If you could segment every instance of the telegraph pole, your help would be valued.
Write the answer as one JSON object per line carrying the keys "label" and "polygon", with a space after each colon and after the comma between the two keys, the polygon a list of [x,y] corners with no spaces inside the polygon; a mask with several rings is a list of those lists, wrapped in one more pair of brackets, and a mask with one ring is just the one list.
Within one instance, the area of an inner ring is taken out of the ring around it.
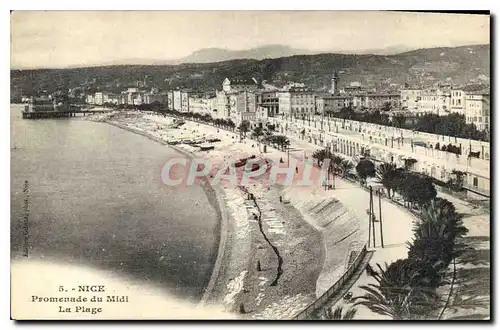
{"label": "telegraph pole", "polygon": [[374,220],[375,216],[374,214],[373,197],[373,189],[371,185],[370,187],[370,220],[372,229],[373,243],[373,247],[376,247],[375,224]]}
{"label": "telegraph pole", "polygon": [[379,215],[380,229],[381,247],[384,248],[383,233],[382,217],[381,204],[381,199],[382,191],[383,190],[379,189]]}

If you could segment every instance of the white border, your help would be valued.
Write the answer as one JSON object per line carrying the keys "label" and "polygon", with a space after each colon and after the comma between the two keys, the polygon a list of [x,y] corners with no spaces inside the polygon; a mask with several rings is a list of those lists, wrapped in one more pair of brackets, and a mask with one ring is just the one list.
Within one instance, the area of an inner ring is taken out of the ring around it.
{"label": "white border", "polygon": [[[1,275],[4,290],[0,296],[0,306],[2,313],[1,321],[8,329],[17,325],[10,320],[10,273],[6,271],[10,264],[10,226],[10,148],[6,148],[10,141],[10,122],[9,99],[10,83],[9,78],[10,56],[9,52],[10,36],[10,19],[8,10],[12,9],[21,10],[184,10],[247,10],[251,9],[268,10],[286,9],[293,10],[388,10],[442,10],[448,8],[474,10],[490,9],[494,13],[500,2],[483,0],[467,1],[458,0],[450,1],[421,0],[412,2],[379,0],[375,1],[359,1],[355,2],[310,0],[306,1],[290,1],[279,3],[267,0],[239,1],[222,1],[218,0],[206,1],[183,0],[178,2],[166,1],[150,1],[146,0],[136,1],[124,0],[104,3],[98,0],[88,0],[75,2],[65,1],[34,1],[3,1],[1,5],[0,18],[2,43],[5,47],[1,53],[3,65],[1,67],[2,87],[0,98],[5,107],[1,111],[1,119],[0,140],[4,151],[0,165],[2,169],[2,173],[7,180],[2,180],[1,198],[3,215],[2,220],[4,238],[1,242],[2,248],[1,254],[3,263],[5,267]],[[355,324],[354,327],[370,326],[385,327],[389,324],[365,324]],[[157,324],[162,327],[184,327],[188,324]],[[499,133],[495,132],[495,155],[499,155],[498,137]],[[337,324],[321,323],[322,326],[342,328],[346,325]],[[273,323],[273,327],[284,328],[288,327],[292,324],[279,324]],[[496,113],[494,127],[500,124],[500,114]],[[500,225],[497,224],[494,235],[498,241]],[[258,323],[254,326],[265,329],[271,325]],[[441,327],[441,324],[426,324],[425,327]],[[92,324],[80,325],[80,327],[89,328]],[[99,328],[109,325],[101,324],[93,326]],[[73,324],[66,323],[60,327],[68,327]],[[234,327],[235,325],[228,322],[227,326]],[[497,295],[492,293],[492,300]],[[447,324],[452,327],[456,324]],[[498,251],[495,246],[491,248]],[[135,324],[132,326],[144,326]],[[218,323],[212,326],[220,326]],[[397,326],[403,325],[399,322]],[[312,324],[301,324],[308,326]],[[467,326],[476,326],[471,324]]]}

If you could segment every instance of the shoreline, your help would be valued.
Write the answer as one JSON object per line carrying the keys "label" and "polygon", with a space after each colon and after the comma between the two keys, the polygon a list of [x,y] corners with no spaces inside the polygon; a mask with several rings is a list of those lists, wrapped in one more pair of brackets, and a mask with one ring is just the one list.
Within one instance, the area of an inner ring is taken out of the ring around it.
{"label": "shoreline", "polygon": [[[218,230],[218,242],[217,253],[214,253],[215,257],[211,275],[207,284],[203,290],[203,294],[197,306],[205,306],[213,291],[221,269],[222,263],[225,253],[228,234],[228,222],[226,206],[221,195],[221,192],[218,188],[211,186],[206,178],[203,178],[203,183],[202,188],[210,204],[214,206],[218,219],[216,232]],[[195,158],[194,154],[177,146],[168,144],[168,143],[145,132],[114,122],[111,120],[107,119],[103,121],[93,121],[107,124],[142,136],[168,147],[190,158]],[[214,196],[210,196],[212,192]]]}
{"label": "shoreline", "polygon": [[[295,207],[280,202],[279,195],[283,194],[283,187],[257,184],[246,188],[257,197],[257,206],[249,200],[247,194],[237,187],[218,186],[210,188],[217,190],[220,215],[227,215],[227,219],[221,219],[221,236],[216,260],[209,282],[205,288],[205,292],[198,306],[215,304],[224,310],[238,315],[238,319],[277,319],[290,320],[316,299],[316,285],[325,261],[324,239],[321,231],[313,227]],[[188,138],[196,139],[207,136],[218,137],[223,140],[216,150],[201,155],[220,162],[228,153],[242,157],[247,157],[253,154],[272,160],[283,152],[272,148],[270,153],[262,154],[252,145],[256,142],[249,139],[243,142],[239,141],[235,133],[200,123],[188,121],[183,129],[170,129],[170,115],[166,120],[156,114],[131,113],[123,117],[118,112],[116,116],[92,117],[87,119],[109,124],[143,136],[170,147],[184,155],[191,157],[201,157],[196,151],[187,145],[170,145],[167,141]],[[259,212],[259,208],[263,227],[259,228],[255,215]],[[281,267],[276,252],[272,247],[278,248],[283,263]],[[267,243],[265,237],[272,241],[272,246]],[[278,282],[273,284],[275,278],[279,278]],[[305,251],[299,255],[296,251]]]}

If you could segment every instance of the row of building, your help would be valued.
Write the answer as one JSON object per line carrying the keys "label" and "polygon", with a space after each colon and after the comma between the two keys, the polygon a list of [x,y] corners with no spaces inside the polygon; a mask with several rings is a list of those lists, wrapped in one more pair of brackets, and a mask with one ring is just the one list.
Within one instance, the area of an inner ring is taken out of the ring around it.
{"label": "row of building", "polygon": [[419,114],[432,113],[442,116],[457,113],[464,116],[467,124],[474,124],[478,130],[489,130],[491,125],[490,120],[490,94],[489,90],[479,87],[462,88],[458,89],[450,86],[438,86],[440,87],[429,89],[407,88],[401,90],[401,108],[411,113]]}
{"label": "row of building", "polygon": [[126,104],[136,106],[158,102],[163,104],[170,110],[208,114],[215,118],[229,118],[238,123],[245,119],[251,120],[257,117],[291,116],[299,118],[303,115],[326,114],[333,112],[339,112],[344,108],[350,108],[356,111],[377,110],[400,110],[410,115],[420,115],[426,113],[433,113],[439,115],[447,115],[451,113],[458,113],[465,116],[467,123],[475,124],[479,130],[490,129],[489,91],[474,91],[445,88],[425,89],[405,88],[398,92],[386,92],[382,93],[366,89],[358,84],[340,88],[339,77],[336,71],[331,78],[331,89],[325,93],[318,93],[299,83],[290,83],[279,89],[269,85],[262,86],[256,79],[242,80],[231,80],[227,77],[222,84],[222,89],[209,93],[201,93],[188,90],[160,91],[154,87],[148,91],[137,87],[129,88],[119,94],[100,92],[87,96],[87,103],[97,105],[115,104],[120,105]]}

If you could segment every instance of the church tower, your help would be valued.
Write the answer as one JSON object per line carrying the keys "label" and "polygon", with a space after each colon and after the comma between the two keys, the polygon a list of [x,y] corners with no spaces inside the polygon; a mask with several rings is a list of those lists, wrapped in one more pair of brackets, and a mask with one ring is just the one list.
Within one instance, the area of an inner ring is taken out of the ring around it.
{"label": "church tower", "polygon": [[331,79],[331,94],[338,94],[339,82],[339,77],[337,71],[335,70],[333,75]]}

